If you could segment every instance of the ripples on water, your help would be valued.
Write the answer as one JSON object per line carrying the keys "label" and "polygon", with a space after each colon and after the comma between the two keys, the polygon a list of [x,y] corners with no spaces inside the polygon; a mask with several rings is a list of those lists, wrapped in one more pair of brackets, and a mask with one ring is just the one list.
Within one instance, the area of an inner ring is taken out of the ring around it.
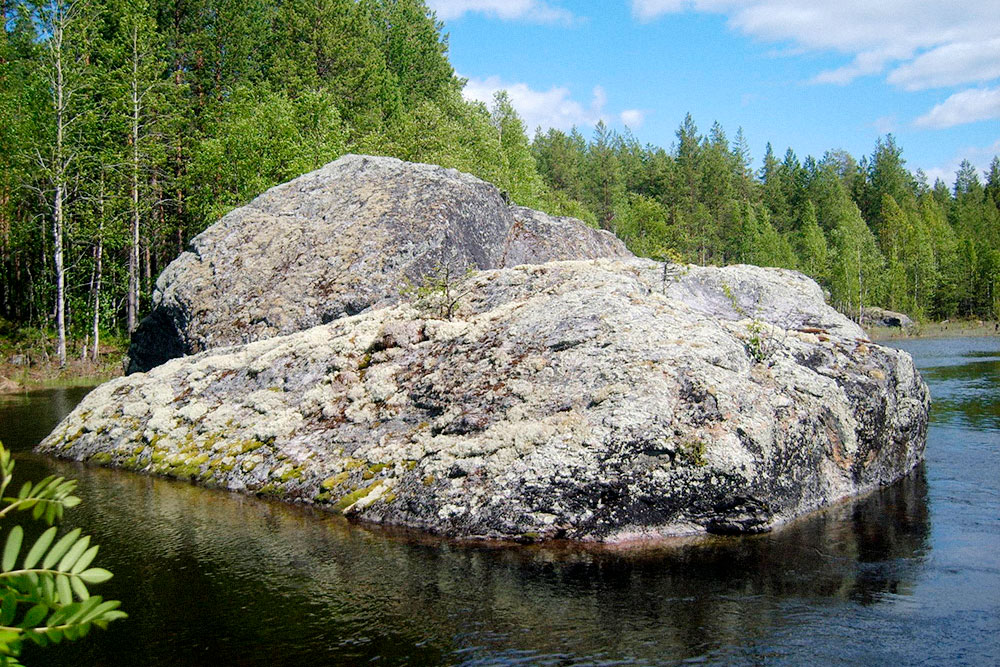
{"label": "ripples on water", "polygon": [[[997,464],[1000,343],[996,338],[908,343],[936,397],[926,463],[899,484],[854,503],[843,504],[764,536],[676,542],[654,548],[611,551],[560,544],[526,547],[459,544],[399,531],[352,525],[338,517],[170,481],[59,462],[21,451],[18,478],[37,478],[51,471],[78,478],[85,502],[67,515],[68,526],[81,525],[103,547],[98,559],[117,574],[100,592],[122,600],[131,617],[81,642],[26,655],[36,665],[165,665],[488,664],[669,664],[687,660],[723,664],[798,663],[996,664],[1000,659],[1000,474]],[[28,450],[81,395],[63,390],[0,403],[0,437],[15,449]]]}

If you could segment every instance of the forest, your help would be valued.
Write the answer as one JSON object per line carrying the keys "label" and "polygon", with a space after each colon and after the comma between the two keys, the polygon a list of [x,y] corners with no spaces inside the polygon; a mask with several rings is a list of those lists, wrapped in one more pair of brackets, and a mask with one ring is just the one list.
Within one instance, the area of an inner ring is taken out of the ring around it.
{"label": "forest", "polygon": [[69,355],[98,357],[101,338],[126,338],[149,307],[156,276],[200,230],[267,189],[349,153],[379,154],[453,167],[494,183],[519,204],[574,217],[618,234],[636,254],[656,259],[716,264],[742,262],[798,269],[822,283],[836,307],[853,316],[864,306],[883,306],[924,320],[1000,317],[1000,158],[982,174],[965,161],[951,185],[908,171],[902,149],[890,134],[859,160],[840,149],[800,159],[790,147],[780,158],[769,146],[757,171],[741,130],[731,140],[718,123],[703,135],[690,115],[682,120],[672,147],[651,146],[599,123],[589,138],[577,131],[537,130],[531,137],[504,92],[490,106],[462,99],[462,82],[449,62],[447,35],[421,0],[0,0],[0,337],[55,339],[55,357],[62,366]]}

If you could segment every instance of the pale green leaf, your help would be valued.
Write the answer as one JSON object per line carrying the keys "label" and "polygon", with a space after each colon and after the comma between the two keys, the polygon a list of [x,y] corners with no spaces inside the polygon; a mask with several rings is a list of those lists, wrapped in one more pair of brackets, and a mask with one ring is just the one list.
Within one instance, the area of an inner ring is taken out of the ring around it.
{"label": "pale green leaf", "polygon": [[59,602],[64,605],[72,604],[73,600],[73,595],[69,577],[61,574],[56,576],[56,586],[59,598]]}
{"label": "pale green leaf", "polygon": [[29,551],[23,564],[24,569],[32,569],[36,565],[52,543],[57,532],[57,528],[53,526],[44,531]]}
{"label": "pale green leaf", "polygon": [[105,569],[101,568],[91,568],[81,572],[78,576],[86,583],[92,585],[100,584],[107,581],[113,577],[112,573]]}
{"label": "pale green leaf", "polygon": [[90,540],[90,536],[85,536],[72,545],[72,546],[63,557],[56,568],[58,570],[64,572],[70,571],[76,562],[89,547]]}
{"label": "pale green leaf", "polygon": [[91,563],[98,553],[99,547],[97,544],[87,549],[81,557],[74,564],[70,571],[74,574],[78,574],[86,569]]}
{"label": "pale green leaf", "polygon": [[70,582],[72,589],[79,600],[87,600],[90,596],[85,584],[78,576],[70,577]]}
{"label": "pale green leaf", "polygon": [[49,552],[43,562],[43,568],[50,569],[60,560],[76,541],[81,533],[81,529],[77,528],[62,537]]}
{"label": "pale green leaf", "polygon": [[15,567],[17,556],[19,555],[23,537],[23,530],[20,525],[15,525],[9,532],[5,544],[2,560],[2,571],[9,572]]}

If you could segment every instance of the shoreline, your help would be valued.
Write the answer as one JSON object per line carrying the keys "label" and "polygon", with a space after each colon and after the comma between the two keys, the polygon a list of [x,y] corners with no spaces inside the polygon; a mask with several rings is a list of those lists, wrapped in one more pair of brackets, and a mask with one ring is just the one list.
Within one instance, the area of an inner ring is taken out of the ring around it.
{"label": "shoreline", "polygon": [[896,340],[971,337],[989,337],[1000,336],[1000,323],[993,321],[949,321],[918,324],[908,332],[900,328],[882,327],[874,327],[865,330],[873,342]]}
{"label": "shoreline", "polygon": [[89,358],[90,346],[87,339],[71,338],[67,340],[67,355],[65,367],[60,367],[55,357],[56,339],[50,332],[26,329],[21,330],[0,318],[0,397],[49,388],[96,385],[123,374],[123,361],[127,347],[127,340],[109,335],[103,337],[100,345],[99,359],[96,363]]}
{"label": "shoreline", "polygon": [[120,361],[110,359],[98,364],[78,359],[68,360],[65,368],[59,368],[57,364],[51,362],[27,366],[11,364],[8,359],[0,363],[0,397],[14,395],[47,388],[97,385],[123,374]]}

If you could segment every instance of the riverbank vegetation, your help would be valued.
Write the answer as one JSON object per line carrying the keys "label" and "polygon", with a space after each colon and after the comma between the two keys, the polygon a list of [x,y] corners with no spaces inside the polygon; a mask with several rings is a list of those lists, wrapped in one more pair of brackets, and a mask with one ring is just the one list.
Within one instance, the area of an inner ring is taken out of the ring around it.
{"label": "riverbank vegetation", "polygon": [[0,0],[0,316],[19,330],[53,332],[53,357],[60,368],[84,348],[96,364],[108,335],[124,341],[149,306],[156,276],[205,227],[269,187],[325,164],[346,152],[381,154],[453,167],[495,183],[516,203],[580,218],[618,234],[638,255],[703,263],[745,262],[800,269],[826,286],[835,306],[851,314],[870,304],[906,312],[919,319],[996,318],[1000,313],[1000,161],[996,157],[984,175],[964,162],[953,183],[929,183],[922,173],[908,171],[901,147],[888,135],[861,159],[834,149],[817,158],[768,149],[756,171],[741,131],[731,139],[717,123],[704,136],[690,116],[683,120],[671,147],[650,146],[599,123],[589,139],[577,130],[528,133],[504,93],[489,106],[465,100],[447,54],[447,37],[421,0],[48,0]]}

